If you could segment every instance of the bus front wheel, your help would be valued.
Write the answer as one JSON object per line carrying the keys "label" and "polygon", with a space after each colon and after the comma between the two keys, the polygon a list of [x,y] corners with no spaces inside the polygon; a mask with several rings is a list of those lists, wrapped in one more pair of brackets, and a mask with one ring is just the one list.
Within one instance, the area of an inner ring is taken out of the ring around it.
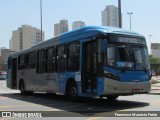
{"label": "bus front wheel", "polygon": [[67,98],[72,101],[77,101],[78,99],[78,93],[77,86],[75,82],[70,82],[67,86],[67,92],[66,90]]}
{"label": "bus front wheel", "polygon": [[115,96],[117,95],[113,96],[107,96],[107,98],[109,101],[113,101],[117,99],[119,96]]}

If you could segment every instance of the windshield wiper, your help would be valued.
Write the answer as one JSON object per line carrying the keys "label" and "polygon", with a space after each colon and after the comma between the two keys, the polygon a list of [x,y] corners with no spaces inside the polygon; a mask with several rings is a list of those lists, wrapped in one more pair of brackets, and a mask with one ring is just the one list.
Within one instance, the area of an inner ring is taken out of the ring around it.
{"label": "windshield wiper", "polygon": [[138,59],[134,58],[135,62],[135,65],[137,63],[141,65],[141,67],[145,70],[143,71],[147,72],[147,69]]}

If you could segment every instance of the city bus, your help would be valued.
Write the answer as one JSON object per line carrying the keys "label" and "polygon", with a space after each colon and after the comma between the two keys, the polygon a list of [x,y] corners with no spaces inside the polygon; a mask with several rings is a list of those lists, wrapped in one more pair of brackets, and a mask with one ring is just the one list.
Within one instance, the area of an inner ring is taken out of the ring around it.
{"label": "city bus", "polygon": [[146,42],[145,37],[135,32],[128,31],[121,28],[112,27],[96,26],[86,26],[73,31],[68,32],[38,44],[28,49],[13,53],[10,54],[8,58],[7,83],[7,87],[13,89],[19,89],[22,95],[35,92],[41,92],[52,93],[61,95],[65,95],[69,98],[73,100],[79,97],[100,97],[98,98],[106,97],[110,100],[115,100],[119,96],[123,96],[137,94],[145,94],[150,92],[151,86],[151,74],[149,62],[148,51]]}

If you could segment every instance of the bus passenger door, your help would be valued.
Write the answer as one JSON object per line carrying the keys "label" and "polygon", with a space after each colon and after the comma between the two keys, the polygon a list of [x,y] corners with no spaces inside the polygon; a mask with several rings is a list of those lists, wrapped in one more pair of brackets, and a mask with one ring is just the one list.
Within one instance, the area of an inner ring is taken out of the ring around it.
{"label": "bus passenger door", "polygon": [[97,42],[95,41],[90,41],[92,42],[87,42],[83,43],[82,62],[82,92],[85,93],[90,93],[94,94],[97,93],[97,74],[96,76],[97,70]]}
{"label": "bus passenger door", "polygon": [[11,87],[12,89],[16,89],[17,87],[17,58],[13,58],[12,61],[11,74],[11,79],[12,83],[11,81]]}

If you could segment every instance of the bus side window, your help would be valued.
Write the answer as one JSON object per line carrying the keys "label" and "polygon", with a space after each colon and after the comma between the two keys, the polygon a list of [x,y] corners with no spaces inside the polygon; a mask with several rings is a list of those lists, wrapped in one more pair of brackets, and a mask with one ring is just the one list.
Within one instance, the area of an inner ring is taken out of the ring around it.
{"label": "bus side window", "polygon": [[46,73],[50,73],[54,72],[55,63],[55,59],[54,56],[55,58],[54,52],[55,50],[53,46],[52,48],[48,48],[46,51],[46,64],[45,71]]}
{"label": "bus side window", "polygon": [[37,73],[44,73],[45,63],[45,51],[43,50],[39,50],[37,53]]}
{"label": "bus side window", "polygon": [[79,70],[79,50],[80,52],[79,48],[80,50],[79,43],[72,43],[68,45],[68,58],[67,63],[68,71],[73,71],[71,72]]}
{"label": "bus side window", "polygon": [[20,70],[25,69],[26,59],[26,55],[24,54],[22,54],[18,56],[18,70]]}
{"label": "bus side window", "polygon": [[36,52],[34,51],[35,52],[31,52],[27,54],[27,61],[28,65],[27,68],[30,69],[35,68],[36,64]]}
{"label": "bus side window", "polygon": [[66,69],[66,46],[65,45],[61,45],[57,47],[57,52],[56,50],[57,54],[56,53],[57,56],[57,72],[64,72]]}

